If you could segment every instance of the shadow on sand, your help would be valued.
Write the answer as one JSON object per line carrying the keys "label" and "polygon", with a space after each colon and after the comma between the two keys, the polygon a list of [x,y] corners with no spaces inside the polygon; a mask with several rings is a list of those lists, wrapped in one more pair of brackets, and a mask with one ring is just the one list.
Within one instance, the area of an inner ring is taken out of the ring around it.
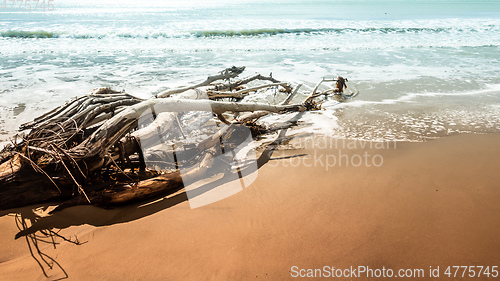
{"label": "shadow on sand", "polygon": [[[169,194],[163,194],[149,200],[117,207],[112,209],[106,209],[89,205],[82,205],[66,208],[46,216],[39,216],[35,210],[47,210],[57,204],[46,203],[15,209],[0,211],[0,217],[7,215],[15,216],[16,224],[19,230],[14,239],[25,238],[31,255],[40,267],[45,277],[55,280],[67,279],[68,275],[61,265],[53,258],[42,252],[38,245],[42,243],[48,243],[54,246],[62,242],[66,242],[80,245],[87,242],[80,242],[77,237],[72,239],[61,236],[58,231],[74,226],[87,225],[99,227],[129,222],[149,216],[189,200],[184,188],[169,190]],[[257,168],[259,169],[271,160],[274,151],[283,143],[293,138],[285,135],[290,125],[279,131],[278,137],[272,143],[268,144],[257,160]],[[205,184],[189,192],[195,196],[203,194],[235,177],[230,172],[226,172],[223,177]],[[48,270],[55,270],[59,269],[58,274],[47,274]],[[303,115],[299,112],[294,119],[298,120]],[[300,157],[304,154],[290,157]],[[239,172],[245,174],[244,170]]]}

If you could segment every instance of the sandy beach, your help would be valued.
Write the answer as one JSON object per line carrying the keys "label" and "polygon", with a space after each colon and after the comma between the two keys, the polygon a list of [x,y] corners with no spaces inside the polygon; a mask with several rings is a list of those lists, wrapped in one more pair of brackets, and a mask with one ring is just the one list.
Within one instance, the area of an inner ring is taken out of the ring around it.
{"label": "sandy beach", "polygon": [[[257,180],[241,192],[224,200],[196,209],[190,209],[185,193],[180,192],[140,208],[136,206],[105,210],[89,206],[73,207],[39,221],[38,228],[62,228],[61,234],[68,238],[77,236],[84,244],[77,246],[64,241],[54,249],[48,244],[40,244],[43,252],[56,260],[72,280],[288,280],[311,269],[363,267],[373,269],[392,269],[396,275],[399,269],[423,269],[424,277],[417,280],[441,280],[430,276],[429,271],[438,267],[442,278],[448,266],[500,266],[500,203],[499,175],[500,157],[500,135],[461,135],[419,143],[399,143],[384,148],[356,145],[288,150],[284,153],[275,150],[274,157],[308,154],[304,156],[271,161],[259,169]],[[24,238],[13,240],[17,230],[13,217],[2,213],[0,220],[0,274],[2,280],[46,280],[36,262],[30,255]],[[350,159],[359,160],[357,156],[370,155],[362,160],[376,160],[375,165],[335,165],[327,168],[325,163],[313,162],[315,155],[337,155],[342,152]],[[64,276],[60,269],[47,270],[51,280]],[[373,280],[357,272],[358,276],[338,280]],[[398,280],[416,280],[411,278],[402,278]]]}
{"label": "sandy beach", "polygon": [[[0,210],[0,281],[23,280],[282,280],[305,279],[372,280],[500,280],[500,59],[500,6],[498,0],[409,0],[281,0],[277,1],[245,0],[124,1],[115,0],[9,1],[0,6],[0,150],[7,144],[18,144],[0,153],[0,209],[53,200],[14,210]],[[253,163],[254,149],[266,152]],[[177,189],[166,197],[163,188]],[[60,211],[48,214],[64,201]],[[247,126],[224,126],[234,122]],[[245,119],[248,112],[260,112]]]}

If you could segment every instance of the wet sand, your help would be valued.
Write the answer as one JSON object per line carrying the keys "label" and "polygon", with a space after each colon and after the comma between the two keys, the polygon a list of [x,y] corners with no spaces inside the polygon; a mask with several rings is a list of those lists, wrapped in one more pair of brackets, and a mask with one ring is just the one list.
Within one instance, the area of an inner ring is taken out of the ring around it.
{"label": "wet sand", "polygon": [[[500,179],[500,135],[462,135],[420,143],[397,143],[396,147],[380,149],[355,147],[315,149],[310,148],[285,151],[287,155],[309,154],[301,157],[271,161],[260,169],[257,180],[241,192],[224,200],[192,210],[183,192],[138,209],[134,206],[110,210],[84,206],[67,209],[41,222],[39,226],[65,228],[60,232],[67,237],[77,235],[79,240],[88,242],[80,246],[63,242],[54,250],[51,245],[41,244],[44,253],[54,258],[68,274],[70,280],[279,280],[293,279],[294,270],[333,266],[340,269],[362,266],[378,269],[425,269],[425,280],[441,280],[429,277],[429,267],[440,267],[441,278],[447,266],[466,265],[500,266]],[[40,269],[30,255],[24,238],[13,240],[17,231],[13,217],[3,215],[0,220],[0,275],[2,280],[45,280]],[[351,160],[369,153],[376,162],[356,167],[336,164],[326,170],[326,155],[338,155],[339,149]],[[63,276],[59,270],[48,270],[53,279]],[[339,280],[368,280],[373,278],[356,277]],[[324,154],[323,164],[312,160]],[[284,156],[277,150],[275,157]]]}

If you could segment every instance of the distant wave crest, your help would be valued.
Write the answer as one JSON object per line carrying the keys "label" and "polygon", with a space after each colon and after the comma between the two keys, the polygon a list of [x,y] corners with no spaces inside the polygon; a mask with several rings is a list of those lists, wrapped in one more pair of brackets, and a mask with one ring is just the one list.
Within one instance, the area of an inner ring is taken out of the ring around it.
{"label": "distant wave crest", "polygon": [[40,31],[32,31],[10,30],[8,31],[1,31],[0,34],[1,37],[20,38],[55,38],[59,37],[59,34],[54,32],[44,31],[38,30]]}
{"label": "distant wave crest", "polygon": [[233,30],[205,30],[192,32],[192,34],[198,37],[215,37],[220,36],[224,37],[241,36],[255,36],[268,35],[291,34],[327,34],[332,33],[336,34],[353,33],[414,33],[427,32],[434,33],[451,31],[452,28],[398,28],[391,27],[387,28],[308,28],[286,29],[269,28],[265,29],[255,29]]}
{"label": "distant wave crest", "polygon": [[200,38],[223,37],[244,37],[290,35],[318,35],[335,34],[362,33],[372,34],[376,33],[385,34],[389,34],[432,33],[463,32],[478,32],[478,29],[468,28],[458,28],[450,27],[442,28],[438,27],[434,28],[424,27],[420,28],[416,27],[374,27],[372,28],[292,28],[288,29],[274,28],[243,29],[239,30],[199,30],[179,32],[160,32],[156,31],[130,32],[110,32],[112,33],[84,31],[75,33],[69,32],[60,32],[37,30],[32,31],[20,30],[14,30],[0,31],[0,37],[7,38],[64,38],[87,39],[111,37],[128,38],[174,38],[193,37]]}

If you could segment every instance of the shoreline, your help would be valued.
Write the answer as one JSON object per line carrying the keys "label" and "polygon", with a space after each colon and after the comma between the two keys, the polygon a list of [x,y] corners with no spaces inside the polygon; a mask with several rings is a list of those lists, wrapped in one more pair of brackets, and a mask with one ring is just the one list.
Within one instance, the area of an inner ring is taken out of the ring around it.
{"label": "shoreline", "polygon": [[[473,134],[453,136],[420,143],[402,142],[386,149],[360,146],[335,150],[330,147],[304,148],[297,146],[292,150],[274,151],[273,159],[261,168],[255,181],[242,191],[221,201],[191,210],[185,196],[179,193],[137,209],[126,207],[109,210],[88,206],[80,206],[61,211],[55,221],[48,220],[47,225],[64,228],[61,233],[68,236],[78,235],[78,240],[88,242],[79,246],[63,242],[55,250],[49,245],[43,245],[44,252],[58,261],[72,280],[160,280],[246,280],[250,279],[275,280],[291,280],[295,269],[322,269],[325,265],[340,268],[364,266],[374,269],[425,269],[426,279],[439,280],[428,276],[430,268],[440,267],[441,278],[447,266],[472,265],[493,266],[499,264],[500,204],[499,176],[497,170],[500,165],[500,134],[484,135]],[[12,217],[2,216],[0,220],[0,248],[5,249],[0,256],[0,275],[7,280],[45,280],[35,261],[30,256],[24,239],[13,240],[17,230]],[[351,165],[325,165],[328,155],[338,155],[339,150],[351,160],[367,153],[384,157],[381,166]],[[323,166],[306,165],[305,159],[311,159],[315,154],[324,155]],[[371,278],[358,277],[354,280],[367,280]],[[61,277],[55,270],[52,276]]]}

